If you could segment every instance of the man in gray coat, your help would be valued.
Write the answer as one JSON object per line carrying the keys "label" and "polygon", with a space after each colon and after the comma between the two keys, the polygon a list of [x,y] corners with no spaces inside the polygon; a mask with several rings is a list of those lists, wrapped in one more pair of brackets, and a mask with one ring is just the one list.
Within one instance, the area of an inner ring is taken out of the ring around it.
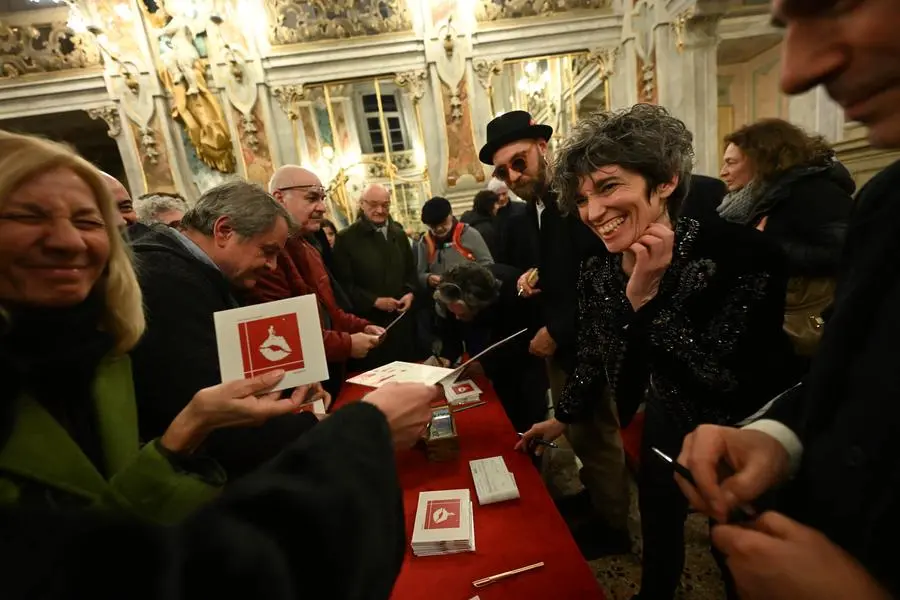
{"label": "man in gray coat", "polygon": [[475,262],[481,265],[492,265],[494,261],[482,235],[474,228],[457,220],[453,214],[450,202],[442,197],[433,197],[422,206],[421,220],[429,229],[416,244],[416,259],[419,283],[425,290],[434,289],[440,283],[442,274],[454,266],[468,262]]}

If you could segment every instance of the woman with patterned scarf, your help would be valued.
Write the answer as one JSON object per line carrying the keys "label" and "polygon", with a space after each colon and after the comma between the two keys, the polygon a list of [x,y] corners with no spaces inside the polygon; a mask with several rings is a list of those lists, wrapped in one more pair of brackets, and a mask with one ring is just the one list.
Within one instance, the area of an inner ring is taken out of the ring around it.
{"label": "woman with patterned scarf", "polygon": [[835,159],[833,150],[822,137],[809,135],[798,127],[779,119],[766,119],[742,128],[724,138],[727,144],[721,176],[728,188],[728,193],[718,209],[719,215],[727,221],[760,229],[770,241],[779,245],[786,255],[789,281],[785,328],[800,354],[808,355],[813,352],[821,334],[821,313],[831,302],[836,274],[842,251],[855,185],[848,171]]}

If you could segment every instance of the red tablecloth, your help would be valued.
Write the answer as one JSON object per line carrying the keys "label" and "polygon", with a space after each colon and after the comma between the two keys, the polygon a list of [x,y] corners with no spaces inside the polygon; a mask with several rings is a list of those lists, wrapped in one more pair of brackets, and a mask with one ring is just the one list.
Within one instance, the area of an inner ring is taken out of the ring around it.
{"label": "red tablecloth", "polygon": [[[584,560],[546,489],[539,474],[526,455],[513,451],[516,434],[488,382],[479,379],[487,404],[454,414],[460,441],[460,455],[457,460],[443,463],[430,463],[421,450],[404,451],[397,455],[406,516],[407,538],[411,536],[419,492],[424,491],[468,488],[471,492],[474,506],[476,552],[434,557],[413,557],[408,540],[404,563],[392,596],[394,600],[467,600],[478,594],[481,600],[519,599],[586,600],[603,600],[604,596],[589,566]],[[469,459],[503,456],[508,469],[514,474],[521,495],[521,499],[485,506],[478,505],[469,468]],[[509,578],[480,590],[471,586],[474,580],[541,561],[546,564],[543,568]],[[338,403],[358,400],[370,389],[345,383]]]}

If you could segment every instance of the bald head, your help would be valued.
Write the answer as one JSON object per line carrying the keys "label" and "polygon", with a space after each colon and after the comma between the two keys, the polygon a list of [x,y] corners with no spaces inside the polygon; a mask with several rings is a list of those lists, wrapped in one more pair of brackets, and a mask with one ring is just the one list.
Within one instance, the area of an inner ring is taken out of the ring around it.
{"label": "bald head", "polygon": [[132,199],[129,192],[121,182],[107,173],[101,171],[100,173],[126,225],[131,225],[137,222],[137,217]]}
{"label": "bald head", "polygon": [[269,182],[269,193],[275,195],[276,192],[285,188],[304,186],[321,186],[322,184],[318,176],[310,170],[297,165],[284,165],[276,170]]}
{"label": "bald head", "polygon": [[269,190],[271,195],[287,209],[302,232],[309,234],[319,230],[326,211],[325,198],[325,191],[319,178],[316,174],[309,170],[296,165],[284,165],[276,170],[269,182]]}
{"label": "bald head", "polygon": [[389,191],[382,185],[378,184],[369,184],[363,191],[360,197],[360,206],[366,218],[377,226],[383,225],[387,222],[390,215],[391,195]]}

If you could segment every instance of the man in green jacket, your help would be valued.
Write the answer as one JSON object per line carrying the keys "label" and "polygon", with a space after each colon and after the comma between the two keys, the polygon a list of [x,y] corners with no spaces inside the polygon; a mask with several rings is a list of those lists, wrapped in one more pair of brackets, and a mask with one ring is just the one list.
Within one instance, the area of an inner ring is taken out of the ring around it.
{"label": "man in green jacket", "polygon": [[[360,198],[361,217],[338,235],[333,252],[335,276],[350,297],[355,313],[376,325],[386,326],[398,316],[411,308],[417,283],[415,260],[408,240],[403,228],[390,218],[391,194],[382,185],[372,184],[364,190]],[[380,346],[372,350],[355,368],[366,370],[397,360],[412,360],[416,359],[414,321],[406,317],[391,329]]]}

